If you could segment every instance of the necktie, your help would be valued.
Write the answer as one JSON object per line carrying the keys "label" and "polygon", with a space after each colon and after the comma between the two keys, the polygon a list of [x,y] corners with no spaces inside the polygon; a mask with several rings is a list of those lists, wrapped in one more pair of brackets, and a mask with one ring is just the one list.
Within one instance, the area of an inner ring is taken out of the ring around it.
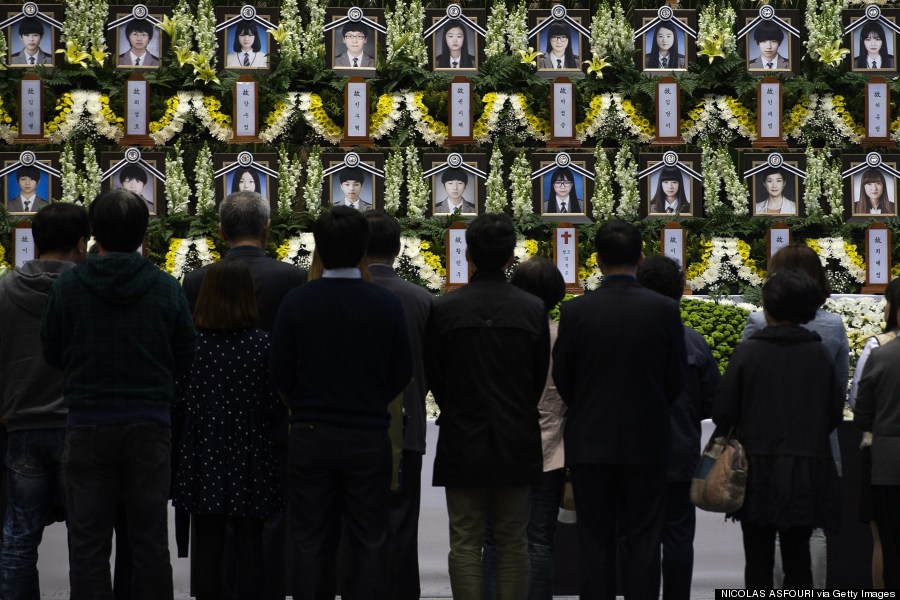
{"label": "necktie", "polygon": [[452,64],[452,68],[456,68],[458,67],[458,63],[457,61],[453,61]]}
{"label": "necktie", "polygon": [[774,65],[774,63],[773,62],[769,62],[766,64],[766,68],[769,69],[773,69]]}
{"label": "necktie", "polygon": [[246,66],[244,67],[250,66],[249,55],[249,53],[244,52],[243,66]]}
{"label": "necktie", "polygon": [[664,57],[660,59],[661,68],[667,68],[668,64],[668,57]]}
{"label": "necktie", "polygon": [[358,67],[358,58],[353,58],[353,67]]}
{"label": "necktie", "polygon": [[560,69],[562,68],[562,63],[561,59],[557,59],[557,68]]}
{"label": "necktie", "polygon": [[563,202],[564,203],[560,204],[560,213],[566,213],[567,211],[567,203]]}
{"label": "necktie", "polygon": [[32,57],[29,57],[29,64],[34,65],[35,63],[35,59],[32,55]]}
{"label": "necktie", "polygon": [[140,66],[140,62],[141,60],[140,58],[136,58],[134,64],[134,66]]}
{"label": "necktie", "polygon": [[24,212],[29,212],[31,203],[30,201],[23,201],[23,204]]}
{"label": "necktie", "polygon": [[670,207],[666,209],[666,211],[667,213],[672,214],[674,213],[674,209]]}
{"label": "necktie", "polygon": [[876,61],[873,60],[871,63],[871,68],[873,69],[877,68],[876,65]]}

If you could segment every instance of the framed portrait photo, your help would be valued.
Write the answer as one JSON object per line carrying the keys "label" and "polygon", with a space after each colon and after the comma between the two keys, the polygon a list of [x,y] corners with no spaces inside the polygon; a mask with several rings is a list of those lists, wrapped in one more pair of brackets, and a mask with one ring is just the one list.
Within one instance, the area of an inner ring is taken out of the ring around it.
{"label": "framed portrait photo", "polygon": [[843,160],[845,192],[844,197],[849,199],[849,206],[845,206],[845,217],[851,221],[860,221],[870,219],[885,219],[897,216],[897,201],[900,155],[883,155],[873,152],[866,155],[844,155]]}
{"label": "framed portrait photo", "polygon": [[700,154],[688,154],[668,152],[663,154],[657,153],[648,153],[639,155],[639,187],[642,199],[641,208],[642,216],[653,219],[676,219],[702,216],[701,204],[702,192],[702,182],[699,178],[701,159]]}
{"label": "framed portrait photo", "polygon": [[535,212],[541,215],[544,220],[559,222],[582,223],[590,222],[590,198],[593,193],[593,183],[594,155],[590,153],[536,152],[531,156],[532,172],[532,200]]}
{"label": "framed portrait photo", "polygon": [[275,21],[278,15],[277,8],[259,8],[249,5],[238,7],[220,7],[216,9],[217,24],[216,29],[219,38],[220,60],[225,69],[241,72],[269,71],[272,67],[271,62],[275,53],[275,41],[267,31],[276,27]]}
{"label": "framed portrait photo", "polygon": [[164,44],[166,36],[158,25],[164,16],[171,16],[171,8],[147,7],[143,5],[135,6],[111,6],[109,14],[108,45],[114,51],[117,69],[151,70],[158,69],[165,49]]}
{"label": "framed portrait photo", "polygon": [[844,43],[851,51],[849,59],[851,70],[865,74],[884,76],[890,76],[898,72],[896,61],[897,31],[900,20],[900,10],[893,8],[883,8],[872,3],[863,10],[859,9],[853,10],[849,9],[842,12],[844,29],[851,28],[844,36]]}
{"label": "framed portrait photo", "polygon": [[696,53],[696,11],[684,9],[674,10],[667,5],[655,10],[647,10],[643,9],[634,11],[634,26],[638,35],[635,61],[638,69],[649,74],[663,74],[686,71],[695,59]]}
{"label": "framed portrait photo", "polygon": [[0,152],[0,173],[3,173],[3,186],[7,211],[14,215],[25,215],[32,214],[49,205],[52,200],[60,197],[59,152],[36,152],[26,151],[21,153]]}
{"label": "framed portrait photo", "polygon": [[377,66],[377,62],[384,47],[385,21],[383,9],[351,7],[349,10],[329,7],[326,11],[325,42],[325,64],[347,76],[373,77]]}
{"label": "framed portrait photo", "polygon": [[101,154],[101,167],[104,171],[103,189],[107,190],[123,188],[140,196],[147,206],[151,216],[162,216],[166,214],[165,183],[162,176],[165,169],[165,154],[161,152],[142,153],[134,147],[125,152]]}
{"label": "framed portrait photo", "polygon": [[32,2],[21,4],[0,4],[0,22],[6,23],[4,32],[7,40],[7,64],[12,68],[53,67],[56,63],[56,53],[63,15],[61,5],[39,5]]}
{"label": "framed portrait photo", "polygon": [[484,9],[468,9],[464,11],[455,3],[445,9],[427,9],[425,17],[426,24],[425,37],[430,67],[433,71],[444,72],[453,75],[475,75],[483,58],[486,17]]}
{"label": "framed portrait photo", "polygon": [[748,71],[760,74],[791,73],[794,69],[794,65],[799,64],[799,50],[801,46],[798,27],[800,20],[798,10],[775,10],[771,5],[766,5],[758,11],[741,10],[741,27],[738,46],[743,51]]}
{"label": "framed portrait photo", "polygon": [[449,154],[426,153],[423,157],[424,172],[429,178],[431,193],[430,212],[432,216],[446,216],[458,214],[464,217],[473,217],[484,212],[485,188],[487,160],[486,155],[477,153],[455,153]]}
{"label": "framed portrait photo", "polygon": [[567,10],[562,5],[556,4],[549,10],[528,10],[529,36],[529,44],[542,53],[538,60],[537,66],[539,75],[545,77],[569,76],[583,72],[583,62],[590,59],[589,38],[590,12],[582,9]]}
{"label": "framed portrait photo", "polygon": [[277,206],[278,194],[278,179],[277,175],[278,157],[276,153],[252,153],[246,151],[238,153],[218,153],[214,155],[216,201],[217,205],[223,199],[230,194],[243,191],[256,192],[263,196],[273,209]]}
{"label": "framed portrait photo", "polygon": [[379,153],[350,153],[322,153],[322,162],[325,168],[323,186],[323,205],[329,208],[336,206],[348,206],[361,211],[383,208],[384,178],[384,155]]}
{"label": "framed portrait photo", "polygon": [[803,216],[804,179],[806,166],[806,154],[758,153],[748,153],[743,156],[744,166],[744,179],[749,183],[751,191],[750,214],[755,217],[781,219]]}

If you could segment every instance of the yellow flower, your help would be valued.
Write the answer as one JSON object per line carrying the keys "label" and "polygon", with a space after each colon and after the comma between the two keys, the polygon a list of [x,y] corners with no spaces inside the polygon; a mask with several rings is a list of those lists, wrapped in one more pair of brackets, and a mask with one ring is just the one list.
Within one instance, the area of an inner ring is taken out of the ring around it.
{"label": "yellow flower", "polygon": [[110,54],[100,49],[96,49],[91,53],[94,59],[98,65],[102,66],[106,58]]}
{"label": "yellow flower", "polygon": [[603,79],[602,70],[609,65],[604,58],[599,57],[597,54],[593,54],[592,60],[586,61],[582,64],[588,65],[587,74],[594,73],[599,79]]}
{"label": "yellow flower", "polygon": [[169,17],[168,15],[164,15],[158,26],[169,36],[171,44],[174,44],[177,38],[178,25],[180,24],[180,17],[178,16]]}
{"label": "yellow flower", "polygon": [[841,40],[839,39],[827,45],[814,49],[813,54],[818,54],[820,61],[826,64],[830,64],[835,67],[839,66],[845,56],[849,54],[850,50],[841,47]]}
{"label": "yellow flower", "polygon": [[520,50],[519,52],[521,59],[521,63],[525,64],[529,64],[532,66],[536,66],[536,58],[544,54],[540,51],[536,51],[531,46],[526,50]]}
{"label": "yellow flower", "polygon": [[273,29],[268,29],[267,33],[271,34],[274,39],[281,45],[285,40],[289,34],[288,30],[285,28],[283,23],[280,23],[277,28]]}
{"label": "yellow flower", "polygon": [[724,45],[725,39],[723,34],[717,31],[708,37],[700,41],[699,44],[701,48],[698,52],[699,55],[702,55],[707,57],[710,64],[716,57],[725,57],[724,50]]}
{"label": "yellow flower", "polygon": [[186,64],[195,64],[198,57],[197,53],[189,49],[182,48],[176,51],[176,57],[179,63],[179,66],[183,66]]}
{"label": "yellow flower", "polygon": [[86,61],[92,58],[91,54],[85,52],[79,48],[77,42],[71,39],[66,42],[66,48],[57,50],[56,53],[60,53],[64,55],[65,60],[70,64],[77,64],[86,69],[88,65]]}

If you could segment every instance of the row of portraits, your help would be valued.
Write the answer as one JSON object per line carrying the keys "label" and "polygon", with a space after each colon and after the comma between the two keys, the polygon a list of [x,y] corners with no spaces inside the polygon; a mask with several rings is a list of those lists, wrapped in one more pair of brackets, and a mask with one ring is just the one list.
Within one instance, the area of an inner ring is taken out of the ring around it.
{"label": "row of portraits", "polygon": [[[653,10],[636,10],[634,27],[647,30],[635,40],[637,68],[649,73],[686,71],[696,58],[696,45],[691,36],[697,27],[695,10],[675,10],[670,19],[660,20]],[[336,70],[345,70],[350,74],[373,75],[384,46],[384,11],[380,9],[357,9],[361,18],[350,19],[344,9],[328,8],[325,19],[332,27],[325,33],[326,63]],[[435,30],[427,37],[429,65],[435,71],[475,73],[484,59],[485,9],[468,9],[450,18],[449,11],[430,9],[426,12],[426,27]],[[220,62],[227,69],[256,71],[270,69],[269,58],[276,50],[270,27],[278,18],[277,9],[249,7],[218,7]],[[565,74],[580,73],[591,58],[586,32],[592,19],[588,10],[570,10],[561,18],[555,18],[550,10],[533,10],[529,12],[529,28],[537,28],[533,42],[542,55],[538,58],[538,72]],[[774,18],[760,19],[755,11],[742,11],[741,23],[749,28],[739,44],[749,71],[791,73],[798,64],[802,44],[795,34],[800,24],[799,10],[774,11]],[[158,69],[166,41],[157,24],[172,9],[152,6],[139,13],[133,6],[111,6],[109,20],[120,25],[110,29],[108,44],[115,53],[117,69]],[[850,69],[873,74],[896,72],[895,59],[896,33],[889,25],[898,21],[900,11],[885,10],[878,19],[866,19],[860,11],[847,10],[843,19],[849,24],[862,18],[864,23],[847,34],[846,44],[851,48]],[[60,6],[45,6],[38,16],[24,16],[7,26],[8,62],[12,67],[56,66],[59,35],[54,26],[39,15],[62,19]],[[21,6],[0,5],[3,21],[21,14]]]}
{"label": "row of portraits", "polygon": [[[533,172],[533,210],[548,220],[586,222],[592,213],[594,154],[566,154],[567,163],[560,162],[558,153],[537,151],[530,156]],[[641,215],[651,218],[702,217],[702,186],[699,154],[680,154],[676,164],[664,163],[661,154],[640,154]],[[805,154],[784,154],[778,167],[768,166],[769,154],[747,153],[743,159],[751,194],[750,214],[756,217],[785,218],[803,216]],[[423,158],[432,193],[427,213],[434,216],[458,213],[470,217],[485,212],[485,179],[487,156],[475,153],[458,155],[462,160],[452,166],[447,154],[425,154]],[[845,169],[854,171],[845,178],[846,218],[897,217],[898,170],[900,155],[884,155],[880,166],[865,166],[865,155],[844,155]],[[327,175],[323,184],[322,201],[325,206],[347,205],[362,210],[383,208],[384,184],[383,177],[384,155],[377,153],[359,153],[359,163],[348,167],[343,153],[322,154]],[[14,214],[31,214],[60,196],[57,152],[37,152],[34,164],[20,164],[18,153],[0,153],[7,212]],[[122,187],[143,197],[152,216],[165,214],[165,184],[158,176],[164,165],[164,153],[144,153],[138,161],[126,161],[123,153],[101,153],[101,167],[107,175],[103,189]],[[269,153],[250,155],[252,160],[240,162],[238,153],[215,154],[217,201],[237,191],[257,191],[275,205],[278,197],[277,155]]]}

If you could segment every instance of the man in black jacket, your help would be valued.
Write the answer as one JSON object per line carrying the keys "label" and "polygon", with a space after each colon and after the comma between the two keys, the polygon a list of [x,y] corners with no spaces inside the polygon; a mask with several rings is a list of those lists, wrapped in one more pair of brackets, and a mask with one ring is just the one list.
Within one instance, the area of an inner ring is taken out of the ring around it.
{"label": "man in black jacket", "polygon": [[642,241],[638,229],[624,221],[612,221],[602,226],[594,237],[597,259],[604,277],[599,290],[563,304],[554,356],[553,376],[560,394],[568,406],[565,440],[566,463],[571,469],[579,524],[580,598],[611,600],[616,596],[616,531],[625,534],[627,559],[624,569],[624,584],[630,598],[657,600],[659,592],[661,531],[663,526],[666,471],[672,449],[670,409],[681,391],[686,367],[684,334],[677,302],[639,286],[634,275],[642,254]]}
{"label": "man in black jacket", "polygon": [[498,558],[497,580],[498,600],[518,600],[527,597],[528,559],[525,534],[530,512],[530,486],[538,481],[543,467],[537,406],[546,381],[549,364],[549,328],[542,300],[507,283],[503,270],[512,262],[516,233],[508,216],[488,213],[475,218],[466,230],[466,256],[476,270],[468,286],[435,300],[426,333],[426,375],[441,412],[439,436],[434,469],[433,485],[445,487],[450,525],[449,571],[453,596],[458,599],[482,598],[482,557],[486,517],[490,512]]}

